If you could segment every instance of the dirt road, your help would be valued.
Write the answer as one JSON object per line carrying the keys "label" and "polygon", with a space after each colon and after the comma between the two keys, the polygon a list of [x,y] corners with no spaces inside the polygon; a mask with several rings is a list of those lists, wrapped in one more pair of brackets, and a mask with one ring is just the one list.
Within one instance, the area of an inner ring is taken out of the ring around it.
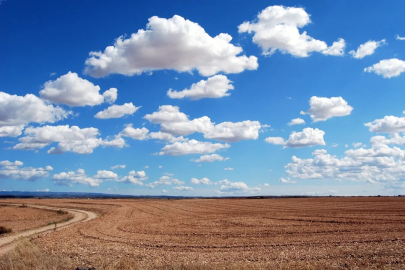
{"label": "dirt road", "polygon": [[[51,210],[55,210],[56,211],[61,210],[66,211],[73,215],[74,217],[66,222],[62,223],[57,223],[56,230],[60,230],[64,228],[68,227],[77,223],[85,222],[96,218],[98,216],[95,213],[88,211],[76,209],[60,208],[51,207],[42,205],[35,205],[27,204],[28,207]],[[21,237],[26,237],[46,232],[55,230],[55,226],[53,223],[52,225],[48,225],[43,227],[32,229],[25,231],[12,235],[0,238],[0,256],[13,248],[15,243],[15,240]],[[17,205],[15,204],[9,204],[12,205]]]}

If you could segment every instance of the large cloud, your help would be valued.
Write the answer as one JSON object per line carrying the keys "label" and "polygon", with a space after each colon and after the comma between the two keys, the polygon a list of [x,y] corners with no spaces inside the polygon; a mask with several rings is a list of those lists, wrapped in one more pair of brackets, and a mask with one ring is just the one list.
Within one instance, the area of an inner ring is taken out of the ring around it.
{"label": "large cloud", "polygon": [[131,115],[135,113],[140,107],[137,107],[132,104],[132,102],[128,103],[126,103],[122,105],[113,105],[104,110],[97,113],[94,117],[100,119],[120,118],[126,115]]}
{"label": "large cloud", "polygon": [[161,124],[161,130],[166,133],[169,133],[173,135],[188,135],[196,132],[203,133],[205,138],[209,139],[213,139],[226,142],[233,142],[250,139],[257,139],[262,125],[257,121],[253,121],[247,120],[247,121],[232,123],[234,122],[224,122],[217,125],[211,122],[210,118],[206,116],[189,120],[186,114],[180,112],[178,106],[165,105],[159,107],[159,111],[151,114],[147,114],[144,118],[153,123],[157,123]]}
{"label": "large cloud", "polygon": [[377,119],[371,122],[367,123],[363,124],[368,127],[371,132],[382,133],[388,133],[405,132],[405,117],[386,116],[382,119]]}
{"label": "large cloud", "polygon": [[11,95],[4,92],[0,92],[0,137],[10,136],[15,137],[20,135],[26,124],[31,123],[47,123],[45,122],[53,123],[66,118],[73,112],[62,109],[46,103],[34,95],[30,94],[23,96]]}
{"label": "large cloud", "polygon": [[136,33],[132,34],[127,40],[122,37],[117,38],[113,46],[109,46],[102,52],[91,52],[90,56],[85,63],[86,65],[85,72],[94,77],[102,77],[114,73],[122,74],[129,76],[149,71],[167,69],[172,69],[182,72],[189,72],[195,69],[202,75],[206,76],[210,76],[219,72],[230,73],[240,73],[246,69],[253,70],[258,68],[257,58],[253,56],[248,57],[244,55],[240,55],[244,49],[240,48],[229,43],[233,39],[230,35],[222,33],[213,38],[207,34],[203,28],[198,24],[185,19],[180,16],[176,15],[169,19],[160,18],[156,16],[149,18],[149,22],[145,30],[141,29]]}
{"label": "large cloud", "polygon": [[311,96],[309,103],[311,108],[305,113],[301,112],[303,114],[310,114],[311,119],[315,122],[321,121],[325,121],[330,118],[334,117],[351,115],[350,114],[354,107],[349,106],[347,102],[341,97],[331,97],[331,98]]}
{"label": "large cloud", "polygon": [[157,123],[162,124],[160,123],[180,122],[184,122],[188,121],[188,119],[187,115],[179,111],[179,107],[177,106],[168,105],[164,105],[159,107],[159,111],[154,113],[145,115],[144,118],[148,120],[152,123]]}
{"label": "large cloud", "polygon": [[392,58],[394,59],[389,59],[381,60],[380,62],[373,65],[364,69],[364,72],[374,72],[379,75],[383,76],[385,78],[389,78],[398,76],[405,71],[405,61],[397,59],[398,58]]}
{"label": "large cloud", "polygon": [[231,95],[227,91],[234,89],[231,81],[224,75],[216,75],[205,80],[202,80],[199,82],[192,85],[189,89],[185,89],[182,91],[173,91],[170,89],[167,93],[168,96],[173,99],[177,99],[188,98],[194,100],[205,98],[219,98]]}
{"label": "large cloud", "polygon": [[319,145],[325,145],[324,136],[325,132],[316,128],[315,129],[311,128],[306,128],[301,132],[295,132],[295,131],[291,133],[288,140],[284,142],[284,139],[280,137],[269,137],[264,140],[268,143],[279,145],[284,145],[284,147],[290,147],[295,148]]}
{"label": "large cloud", "polygon": [[39,148],[43,148],[52,143],[58,143],[57,147],[53,147],[47,152],[50,154],[61,154],[70,151],[82,154],[88,154],[93,152],[93,150],[101,145],[106,146],[113,146],[122,148],[126,142],[121,139],[117,138],[112,141],[104,140],[98,137],[99,133],[98,128],[84,128],[82,129],[76,126],[61,125],[59,126],[53,126],[31,127],[26,128],[24,132],[25,136],[19,139],[22,142],[12,147],[12,149],[25,150],[33,150]]}
{"label": "large cloud", "polygon": [[176,185],[180,185],[184,184],[184,182],[177,179],[171,177],[167,175],[163,175],[165,176],[160,177],[158,181],[155,181],[153,182],[145,185],[148,186],[150,188],[154,188],[158,186],[165,185],[171,185],[175,184]]}
{"label": "large cloud", "polygon": [[189,181],[193,184],[200,185],[198,184],[209,185],[213,185],[214,183],[209,180],[211,179],[209,179],[205,177],[201,179],[193,178]]}
{"label": "large cloud", "polygon": [[[399,138],[395,137],[388,139],[383,136],[375,136],[370,139],[372,147],[368,149],[360,148],[347,150],[344,157],[340,158],[327,154],[326,150],[318,151],[314,158],[306,159],[301,159],[293,156],[291,162],[285,166],[287,172],[290,177],[305,179],[329,179],[340,180],[345,179],[355,181],[360,181],[373,183],[377,181],[390,182],[403,181],[405,178],[405,151],[397,147],[389,147],[387,143],[397,144]],[[405,142],[404,138],[400,138],[401,142]]]}
{"label": "large cloud", "polygon": [[77,73],[68,72],[68,73],[60,77],[54,81],[49,81],[44,84],[44,88],[40,92],[40,97],[47,100],[57,103],[65,104],[71,106],[87,106],[85,105],[94,106],[103,103],[105,100],[109,102],[114,102],[117,97],[117,89],[113,88],[109,89],[102,96],[99,92],[101,88],[86,80],[79,77]]}
{"label": "large cloud", "polygon": [[91,186],[98,186],[104,181],[113,181],[123,183],[130,183],[138,185],[143,185],[142,181],[149,179],[144,171],[130,171],[128,175],[120,178],[117,174],[111,171],[105,170],[98,170],[96,175],[92,176],[87,176],[83,169],[79,169],[75,172],[71,171],[67,172],[62,172],[58,174],[54,174],[52,178],[54,184],[61,185],[71,186],[74,184],[83,184]]}
{"label": "large cloud", "polygon": [[301,57],[307,57],[312,52],[322,52],[328,55],[343,55],[343,51],[345,44],[344,40],[340,39],[328,48],[327,44],[323,41],[314,39],[305,32],[301,33],[298,30],[311,22],[309,14],[302,8],[278,6],[269,6],[258,14],[256,22],[245,22],[238,26],[239,33],[247,32],[250,33],[254,32],[253,42],[261,47],[264,55],[272,55],[277,49],[284,53],[288,53],[294,56]]}
{"label": "large cloud", "polygon": [[376,49],[382,45],[383,45],[387,44],[385,39],[384,39],[380,41],[369,41],[364,44],[360,45],[356,52],[353,50],[348,53],[351,54],[353,58],[360,59],[364,58],[365,56],[372,55],[375,51]]}
{"label": "large cloud", "polygon": [[0,179],[8,179],[21,180],[34,181],[38,179],[48,177],[49,175],[49,171],[51,171],[54,169],[50,166],[46,166],[45,168],[22,167],[24,162],[19,161],[11,162],[7,160],[3,160],[5,161],[0,161]]}
{"label": "large cloud", "polygon": [[245,192],[253,193],[261,190],[259,189],[261,188],[250,188],[246,183],[242,182],[232,182],[226,179],[219,181],[215,183],[221,186],[217,192],[217,193],[222,194],[247,193]]}
{"label": "large cloud", "polygon": [[214,126],[213,128],[204,134],[204,138],[213,139],[225,142],[236,142],[236,141],[252,139],[254,140],[258,139],[259,131],[261,128],[260,122],[247,120],[247,121],[232,123],[234,122],[224,122]]}
{"label": "large cloud", "polygon": [[119,136],[122,136],[129,137],[135,140],[143,140],[147,139],[147,135],[149,131],[149,130],[144,127],[140,128],[134,128],[133,129],[132,124],[128,124],[124,129],[122,132],[120,132]]}
{"label": "large cloud", "polygon": [[160,155],[164,155],[177,156],[191,154],[205,154],[212,153],[224,148],[229,148],[230,146],[229,144],[225,144],[206,142],[201,142],[193,139],[185,142],[176,142],[172,144],[164,146],[159,154]]}

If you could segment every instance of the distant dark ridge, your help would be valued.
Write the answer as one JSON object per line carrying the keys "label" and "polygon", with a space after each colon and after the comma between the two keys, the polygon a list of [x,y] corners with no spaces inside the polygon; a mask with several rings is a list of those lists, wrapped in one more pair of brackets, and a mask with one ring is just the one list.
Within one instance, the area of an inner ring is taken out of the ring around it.
{"label": "distant dark ridge", "polygon": [[[117,199],[129,198],[138,199],[188,199],[192,198],[197,199],[203,199],[201,198],[212,199],[220,198],[229,199],[270,199],[293,198],[311,198],[334,197],[396,197],[394,196],[329,196],[319,196],[297,195],[283,195],[277,196],[271,195],[249,196],[227,196],[223,197],[213,196],[209,197],[197,196],[187,196],[147,195],[125,195],[113,194],[95,193],[73,192],[47,192],[37,191],[33,192],[25,191],[0,191],[0,199],[13,198],[73,198],[112,199],[116,198]],[[398,195],[398,197],[405,196],[403,195]]]}

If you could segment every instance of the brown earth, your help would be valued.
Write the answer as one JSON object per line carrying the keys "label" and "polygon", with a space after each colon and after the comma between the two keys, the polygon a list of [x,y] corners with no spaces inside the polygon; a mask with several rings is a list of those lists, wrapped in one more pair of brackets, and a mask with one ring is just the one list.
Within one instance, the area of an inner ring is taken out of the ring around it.
{"label": "brown earth", "polygon": [[[34,208],[28,207],[22,207],[22,205],[12,205],[0,204],[0,226],[11,228],[13,233],[17,233],[23,231],[44,226],[50,223],[62,221],[72,217],[68,212]],[[5,233],[4,235],[0,235],[0,237],[5,237],[6,235]]]}
{"label": "brown earth", "polygon": [[291,199],[212,199],[156,200],[79,200],[75,199],[25,200],[5,200],[11,202],[35,203],[59,207],[90,210],[99,214],[97,219],[83,223],[33,239],[34,243],[47,255],[67,259],[65,269],[74,269],[79,266],[93,266],[97,269],[275,269],[279,268],[316,269],[405,269],[405,197],[366,197],[364,198],[313,198]]}

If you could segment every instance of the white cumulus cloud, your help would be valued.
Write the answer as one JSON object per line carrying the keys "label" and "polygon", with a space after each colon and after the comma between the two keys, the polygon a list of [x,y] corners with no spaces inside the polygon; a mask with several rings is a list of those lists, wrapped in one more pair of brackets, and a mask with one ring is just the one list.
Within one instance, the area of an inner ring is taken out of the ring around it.
{"label": "white cumulus cloud", "polygon": [[294,118],[296,119],[292,119],[288,124],[290,126],[294,125],[305,124],[305,120],[300,118]]}
{"label": "white cumulus cloud", "polygon": [[137,107],[132,104],[132,102],[128,103],[126,103],[122,105],[114,105],[110,106],[106,109],[97,113],[94,117],[100,119],[120,118],[126,115],[131,115],[135,113],[140,107]]}
{"label": "white cumulus cloud", "polygon": [[46,103],[42,100],[34,95],[30,94],[23,96],[11,95],[4,92],[0,92],[0,137],[15,137],[21,135],[22,131],[27,124],[32,123],[37,123],[41,124],[46,123],[53,123],[64,119],[71,115],[72,111],[66,111],[63,109]]}
{"label": "white cumulus cloud", "polygon": [[405,61],[397,59],[398,58],[394,58],[392,59],[385,59],[380,61],[380,62],[373,65],[364,69],[364,72],[374,72],[379,75],[383,76],[383,78],[389,78],[398,76],[405,71]]}
{"label": "white cumulus cloud", "polygon": [[205,98],[219,98],[231,95],[227,91],[234,89],[231,81],[224,75],[216,75],[205,80],[202,80],[199,82],[192,85],[189,89],[185,89],[181,91],[174,91],[170,89],[167,93],[168,96],[173,99],[177,99],[188,98],[194,100]]}
{"label": "white cumulus cloud", "polygon": [[405,132],[405,117],[387,116],[386,116],[382,119],[377,119],[371,122],[363,124],[368,127],[371,132],[382,133],[388,133]]}
{"label": "white cumulus cloud", "polygon": [[311,128],[306,128],[301,132],[297,132],[293,131],[290,135],[287,141],[280,137],[269,137],[265,139],[266,142],[271,144],[282,145],[285,147],[290,147],[295,148],[312,146],[319,145],[325,145],[324,136],[325,132],[316,128],[315,129]]}
{"label": "white cumulus cloud", "polygon": [[45,83],[43,89],[39,92],[41,98],[57,103],[65,104],[69,106],[93,106],[98,105],[104,102],[106,97],[108,102],[115,101],[117,94],[115,88],[106,91],[105,96],[99,93],[100,87],[95,85],[89,81],[84,79],[80,78],[77,73],[68,72],[68,73],[64,75],[53,81],[51,80]]}
{"label": "white cumulus cloud", "polygon": [[201,179],[193,178],[189,181],[193,184],[200,185],[198,184],[209,185],[213,185],[214,183],[209,180],[211,179],[209,179],[205,177]]}
{"label": "white cumulus cloud", "polygon": [[346,46],[345,40],[341,38],[340,39],[332,44],[332,46],[331,46],[321,52],[326,55],[339,56],[343,56],[344,54],[344,50]]}
{"label": "white cumulus cloud", "polygon": [[147,139],[147,135],[149,131],[149,130],[144,127],[140,128],[134,128],[133,129],[132,124],[127,124],[123,131],[120,132],[119,136],[122,136],[129,137],[135,140],[143,140]]}
{"label": "white cumulus cloud", "polygon": [[126,167],[126,165],[117,165],[113,166],[109,169],[119,169],[117,168],[125,169]]}
{"label": "white cumulus cloud", "polygon": [[302,114],[310,114],[311,119],[315,122],[321,121],[325,121],[330,118],[350,115],[350,114],[353,109],[342,97],[331,97],[331,98],[312,96],[309,102],[310,108],[307,112]]}
{"label": "white cumulus cloud", "polygon": [[164,155],[177,156],[191,154],[205,154],[212,153],[224,148],[228,148],[231,146],[228,144],[215,143],[207,142],[201,142],[193,139],[185,142],[176,142],[172,144],[164,146],[161,150],[160,155]]}
{"label": "white cumulus cloud", "polygon": [[248,57],[244,55],[240,55],[243,50],[242,48],[231,44],[232,37],[228,34],[222,33],[214,37],[209,36],[202,27],[196,23],[186,20],[180,16],[176,15],[169,19],[161,18],[154,16],[150,18],[145,30],[141,29],[134,33],[127,39],[121,36],[117,38],[113,46],[109,46],[102,52],[90,52],[90,56],[85,63],[86,65],[85,72],[94,77],[102,77],[114,73],[130,76],[135,74],[139,74],[156,70],[173,69],[179,72],[189,72],[195,69],[203,76],[212,76],[219,72],[230,73],[239,73],[247,69],[254,70],[258,68],[257,58],[253,56]]}
{"label": "white cumulus cloud", "polygon": [[365,56],[372,55],[378,47],[387,44],[385,39],[384,39],[380,41],[373,41],[371,40],[359,46],[359,47],[356,52],[353,50],[348,53],[351,54],[353,58],[360,59],[364,58]]}
{"label": "white cumulus cloud", "polygon": [[19,180],[34,181],[38,179],[48,177],[49,175],[49,171],[51,171],[54,169],[50,166],[46,166],[45,168],[22,167],[24,162],[19,161],[11,162],[7,160],[3,160],[5,161],[0,161],[0,179],[10,179]]}
{"label": "white cumulus cloud", "polygon": [[220,161],[224,161],[229,160],[229,157],[225,158],[217,154],[212,154],[210,155],[204,155],[197,159],[191,159],[191,161],[198,162],[209,162]]}
{"label": "white cumulus cloud", "polygon": [[253,42],[261,47],[264,55],[272,55],[277,49],[284,53],[288,53],[297,57],[308,57],[311,52],[320,52],[329,55],[342,55],[344,47],[344,40],[340,39],[330,47],[323,41],[312,38],[306,32],[300,33],[298,29],[303,27],[311,22],[309,14],[302,8],[278,6],[269,6],[258,14],[256,22],[245,22],[238,26],[239,33],[247,32],[250,33],[254,32],[253,38]]}
{"label": "white cumulus cloud", "polygon": [[70,151],[77,153],[84,154],[92,153],[94,149],[100,146],[110,146],[123,147],[122,142],[113,141],[115,142],[110,145],[111,141],[104,140],[98,137],[99,133],[98,128],[84,128],[82,129],[76,126],[69,127],[68,125],[52,126],[35,127],[27,127],[24,132],[25,136],[18,139],[21,141],[10,149],[19,150],[33,150],[39,148],[43,148],[52,143],[58,143],[57,147],[53,147],[47,152],[50,154],[61,154]]}
{"label": "white cumulus cloud", "polygon": [[188,135],[197,132],[204,134],[204,138],[217,140],[225,142],[234,142],[242,140],[257,139],[261,128],[260,122],[247,120],[240,122],[224,122],[216,125],[212,123],[210,118],[206,116],[189,120],[188,116],[180,111],[178,106],[164,105],[159,107],[159,111],[144,116],[144,118],[148,120],[152,123],[157,123],[161,125],[161,131],[167,133],[174,135]]}

